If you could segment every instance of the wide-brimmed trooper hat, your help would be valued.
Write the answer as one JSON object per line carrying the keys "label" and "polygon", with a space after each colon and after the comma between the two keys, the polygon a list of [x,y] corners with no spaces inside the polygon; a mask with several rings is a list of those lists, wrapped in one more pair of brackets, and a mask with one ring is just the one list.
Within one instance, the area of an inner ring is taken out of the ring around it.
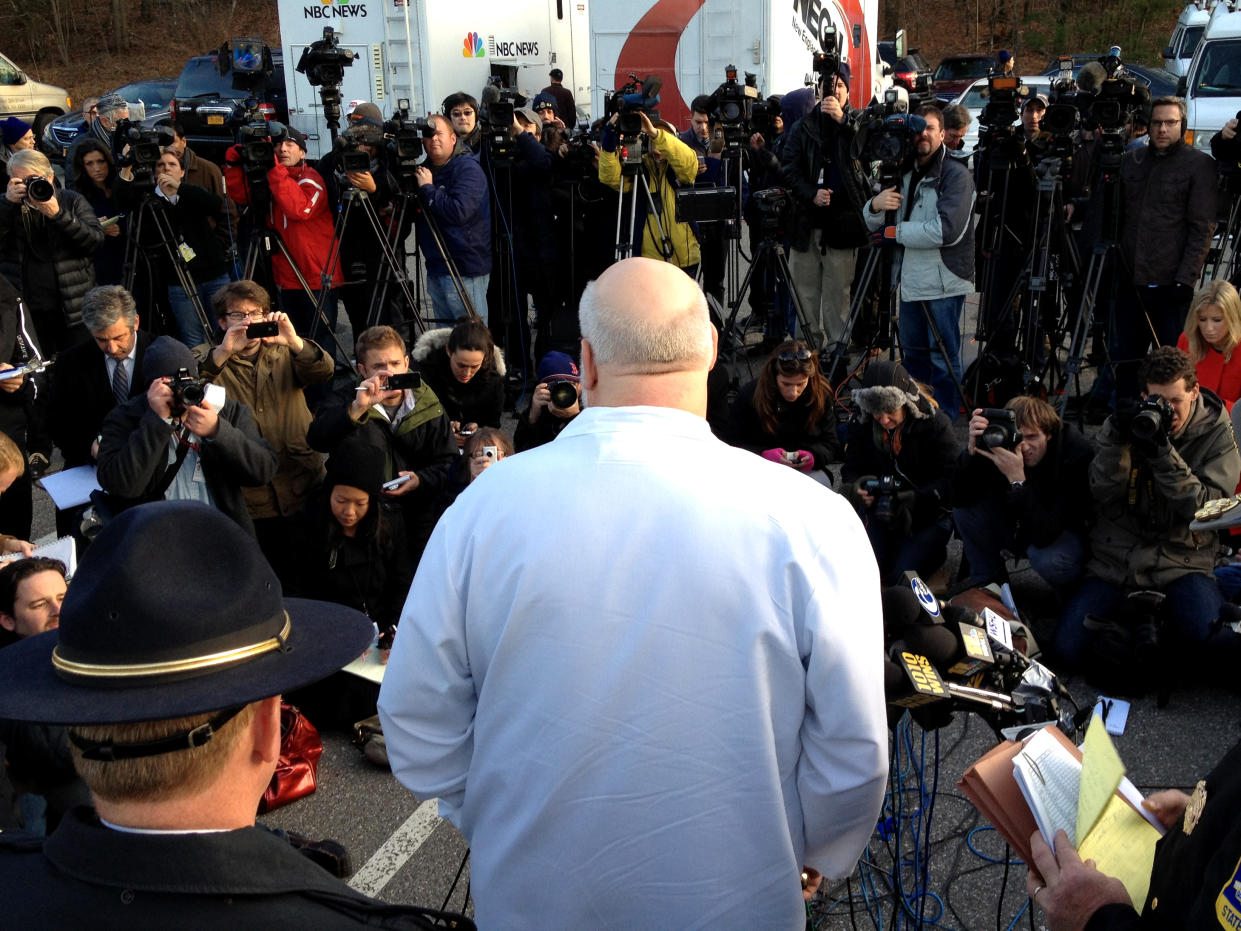
{"label": "wide-brimmed trooper hat", "polygon": [[281,584],[252,538],[220,511],[196,502],[154,502],[126,510],[103,528],[85,555],[63,601],[59,629],[23,640],[0,651],[0,718],[63,724],[103,724],[165,719],[235,708],[318,681],[362,654],[374,632],[365,615],[337,604],[282,597]]}

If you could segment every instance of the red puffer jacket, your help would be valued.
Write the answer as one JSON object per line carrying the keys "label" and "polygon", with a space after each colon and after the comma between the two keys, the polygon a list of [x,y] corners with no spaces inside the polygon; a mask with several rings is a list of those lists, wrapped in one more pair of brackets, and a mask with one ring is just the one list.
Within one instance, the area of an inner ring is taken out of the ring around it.
{"label": "red puffer jacket", "polygon": [[[325,185],[320,175],[303,161],[297,166],[289,168],[277,163],[266,173],[272,199],[267,226],[278,233],[283,240],[298,269],[311,287],[317,290],[321,284],[321,277],[330,256],[334,235],[334,217],[328,206]],[[234,146],[226,153],[225,178],[230,198],[242,205],[249,204],[250,192],[240,160],[240,147]],[[279,287],[287,289],[300,288],[296,275],[278,250],[272,260],[274,278]],[[332,286],[337,286],[341,281],[339,262],[333,271]]]}

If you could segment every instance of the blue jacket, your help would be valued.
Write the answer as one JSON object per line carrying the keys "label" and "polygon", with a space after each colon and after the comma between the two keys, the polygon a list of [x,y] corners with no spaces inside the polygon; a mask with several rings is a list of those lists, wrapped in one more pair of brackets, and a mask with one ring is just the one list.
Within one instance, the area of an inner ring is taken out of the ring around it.
{"label": "blue jacket", "polygon": [[[489,274],[492,267],[489,195],[485,174],[477,159],[459,150],[444,165],[434,168],[428,165],[433,174],[433,181],[419,188],[426,209],[435,219],[443,240],[461,275],[467,278]],[[417,218],[419,244],[426,262],[428,276],[444,276],[448,274],[446,263],[427,227],[426,218],[420,213]]]}
{"label": "blue jacket", "polygon": [[[902,301],[932,300],[971,293],[975,258],[973,212],[975,193],[973,178],[964,162],[946,157],[946,149],[941,145],[914,191],[910,191],[912,172],[906,172],[901,178],[901,192],[906,200],[897,212],[896,241],[901,247],[893,266],[893,280],[900,283]],[[862,211],[871,230],[881,229],[885,224],[885,212],[873,213],[869,204]],[[913,196],[913,206],[908,220],[903,220],[908,199]]]}

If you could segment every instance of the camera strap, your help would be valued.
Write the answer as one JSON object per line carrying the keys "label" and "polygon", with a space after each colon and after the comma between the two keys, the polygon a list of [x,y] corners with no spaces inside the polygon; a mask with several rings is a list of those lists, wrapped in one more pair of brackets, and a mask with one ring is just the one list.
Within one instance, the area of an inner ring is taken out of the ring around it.
{"label": "camera strap", "polygon": [[177,440],[177,453],[173,463],[169,465],[157,486],[151,492],[151,500],[162,500],[183,464],[188,454],[190,446],[184,439],[184,433],[188,432],[184,426],[178,424],[173,435]]}

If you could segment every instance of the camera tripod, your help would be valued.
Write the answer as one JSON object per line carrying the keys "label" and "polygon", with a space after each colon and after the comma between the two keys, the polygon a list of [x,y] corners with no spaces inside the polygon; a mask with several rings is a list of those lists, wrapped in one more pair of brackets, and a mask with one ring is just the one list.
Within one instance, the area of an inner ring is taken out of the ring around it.
{"label": "camera tripod", "polygon": [[129,228],[123,267],[126,290],[132,294],[137,271],[137,254],[142,247],[142,236],[145,223],[149,221],[155,229],[158,240],[155,245],[166,258],[187,298],[193,308],[209,344],[215,347],[216,341],[211,319],[202,304],[198,289],[188,268],[188,260],[181,250],[190,248],[181,240],[177,248],[172,244],[181,239],[174,230],[165,204],[160,203],[153,188],[142,192],[136,218]]}
{"label": "camera tripod", "polygon": [[1027,231],[1016,228],[1017,223],[1028,225],[1030,217],[1009,215],[1011,200],[1018,192],[1027,193],[1035,188],[1033,169],[1020,132],[1010,127],[992,127],[985,135],[980,155],[987,163],[987,194],[979,224],[982,236],[983,269],[975,337],[978,342],[1001,340],[1001,351],[1013,348],[1006,343],[1015,342],[1015,332],[1007,326],[1012,322],[1014,300],[1020,291],[1020,273],[1010,278],[1015,253],[1026,252]]}
{"label": "camera tripod", "polygon": [[777,292],[780,284],[784,285],[792,299],[799,331],[803,340],[813,352],[819,349],[814,331],[810,326],[804,307],[794,284],[785,249],[776,231],[764,231],[756,248],[751,262],[730,306],[729,313],[722,326],[720,344],[723,351],[735,352],[744,350],[743,334],[737,332],[736,323],[740,308],[750,289],[756,269],[764,267],[764,263],[769,263],[774,272],[773,293]]}
{"label": "camera tripod", "polygon": [[[638,158],[631,160],[622,157],[619,197],[617,207],[615,260],[620,261],[634,255],[634,241],[639,191],[646,200],[647,208],[644,230],[654,221],[658,234],[660,251],[664,261],[670,261],[674,254],[672,243],[663,225],[660,212],[656,207],[643,163],[644,155],[640,152]],[[626,199],[628,199],[628,222],[622,229],[622,220],[626,212]],[[640,240],[637,245],[638,253],[641,253],[642,244]],[[625,188],[626,180],[630,181],[628,192]]]}
{"label": "camera tripod", "polygon": [[[1202,283],[1222,279],[1230,281],[1236,286],[1239,282],[1238,274],[1241,269],[1239,254],[1241,250],[1241,190],[1231,194],[1227,221],[1217,230],[1216,239],[1204,267]],[[1233,177],[1222,175],[1226,180],[1226,190],[1235,187],[1241,187],[1241,177]],[[1208,266],[1212,269],[1209,276],[1205,273]]]}

